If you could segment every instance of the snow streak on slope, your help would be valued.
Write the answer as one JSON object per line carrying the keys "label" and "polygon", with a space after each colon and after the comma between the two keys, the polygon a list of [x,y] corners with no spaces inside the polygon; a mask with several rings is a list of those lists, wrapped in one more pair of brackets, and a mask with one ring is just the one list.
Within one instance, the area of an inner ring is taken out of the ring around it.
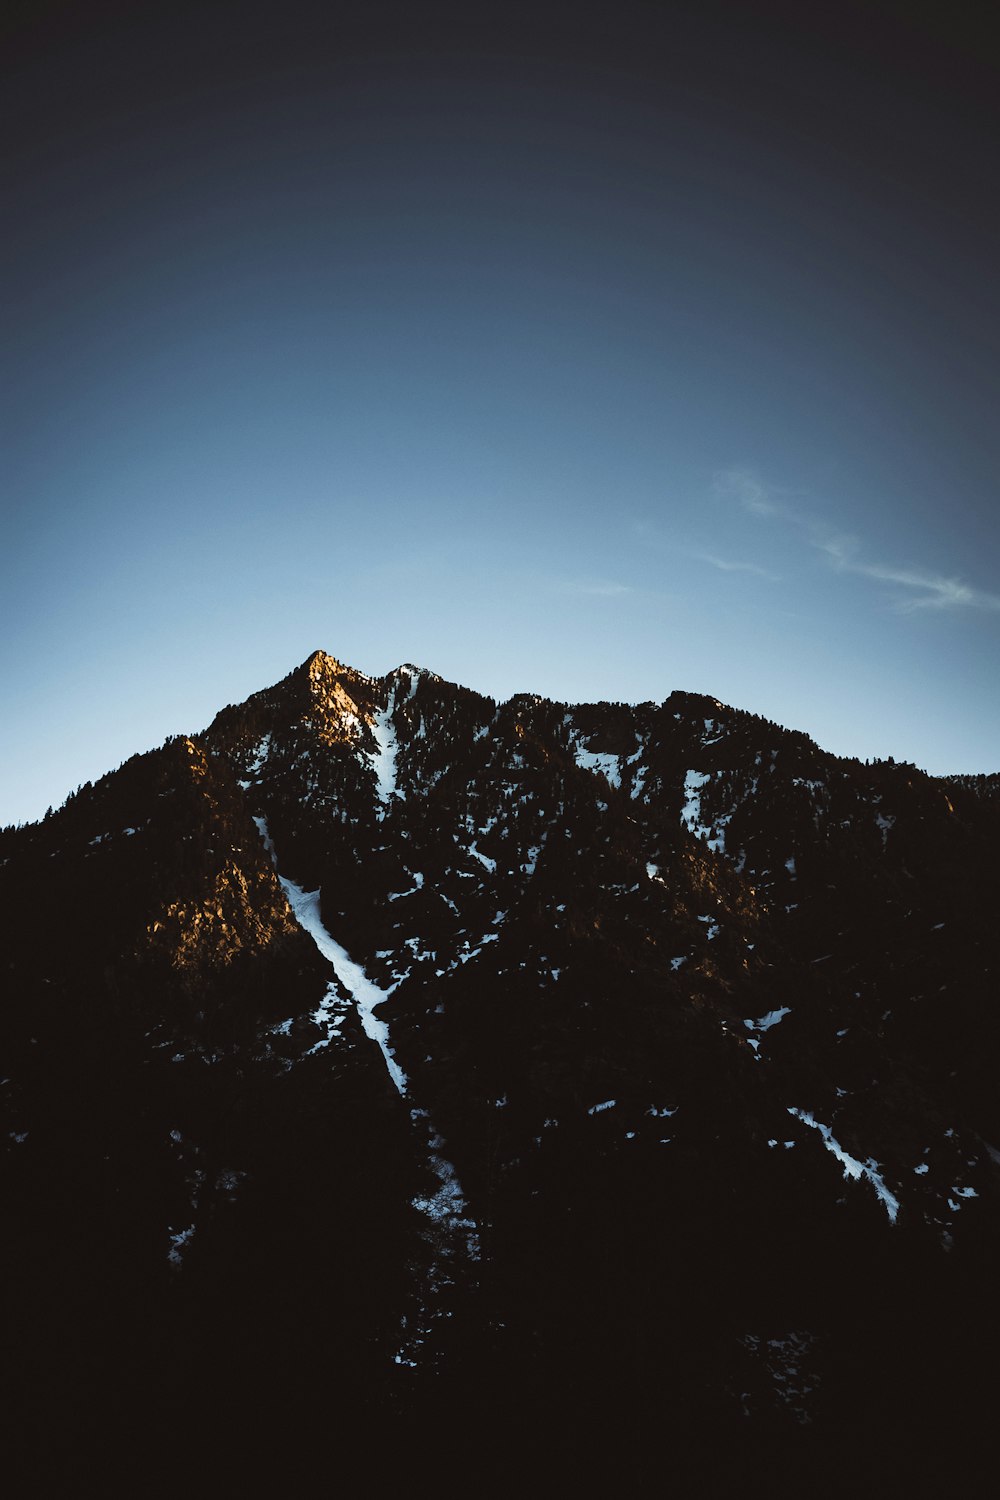
{"label": "snow streak on slope", "polygon": [[437,1152],[443,1141],[436,1133],[426,1111],[414,1108],[410,1113],[414,1126],[426,1130],[429,1148],[428,1163],[439,1184],[436,1191],[413,1200],[413,1205],[429,1222],[423,1237],[431,1252],[431,1259],[423,1286],[418,1289],[413,1316],[403,1319],[403,1338],[394,1363],[405,1368],[415,1368],[427,1363],[428,1353],[432,1364],[437,1364],[432,1343],[435,1323],[445,1324],[454,1313],[448,1305],[450,1294],[464,1282],[469,1282],[472,1266],[481,1259],[478,1223],[466,1214],[466,1203],[454,1166]]}
{"label": "snow streak on slope", "polygon": [[[414,1128],[426,1134],[426,1161],[439,1185],[434,1192],[413,1199],[413,1205],[428,1222],[423,1237],[431,1252],[425,1282],[417,1288],[415,1315],[403,1321],[403,1344],[395,1356],[396,1365],[417,1368],[432,1337],[435,1323],[451,1317],[446,1295],[459,1283],[464,1270],[480,1260],[479,1229],[475,1219],[467,1216],[465,1197],[454,1165],[439,1152],[443,1142],[424,1109],[409,1110]],[[396,1060],[390,1041],[388,1024],[373,1014],[391,992],[381,990],[328,932],[320,917],[320,891],[308,892],[276,870],[276,856],[264,817],[254,819],[297,922],[312,938],[321,954],[333,965],[337,978],[353,999],[366,1034],[378,1044],[391,1077],[401,1097],[407,1098],[408,1080]],[[333,983],[312,1019],[328,1033],[311,1051],[326,1047],[338,1034],[342,999]],[[416,888],[424,883],[419,876]]]}
{"label": "snow streak on slope", "polygon": [[832,1152],[843,1165],[845,1177],[854,1178],[864,1177],[871,1183],[884,1206],[891,1222],[895,1223],[899,1207],[899,1200],[891,1193],[877,1169],[878,1163],[871,1159],[866,1162],[862,1162],[845,1151],[834,1138],[830,1127],[815,1119],[812,1113],[789,1106],[788,1112],[803,1122],[819,1131],[828,1150]]}
{"label": "snow streak on slope", "polygon": [[267,827],[266,820],[262,817],[257,816],[252,819],[258,830],[263,844],[272,864],[276,867],[276,852]]}
{"label": "snow streak on slope", "polygon": [[392,719],[392,698],[390,693],[390,700],[385,709],[380,710],[370,726],[378,748],[371,756],[371,762],[377,778],[377,796],[384,811],[396,795],[397,770],[396,765],[397,741],[395,729]]}
{"label": "snow streak on slope", "polygon": [[[401,1095],[406,1095],[407,1079],[396,1060],[389,1041],[388,1024],[374,1015],[375,1008],[387,998],[387,993],[379,989],[367,976],[362,968],[351,959],[344,948],[332,938],[320,919],[320,891],[306,892],[294,882],[279,874],[278,878],[299,924],[312,938],[320,952],[333,966],[337,977],[354,1000],[365,1033],[380,1047],[392,1080]],[[320,1025],[326,1016],[322,1005],[316,1015]]]}

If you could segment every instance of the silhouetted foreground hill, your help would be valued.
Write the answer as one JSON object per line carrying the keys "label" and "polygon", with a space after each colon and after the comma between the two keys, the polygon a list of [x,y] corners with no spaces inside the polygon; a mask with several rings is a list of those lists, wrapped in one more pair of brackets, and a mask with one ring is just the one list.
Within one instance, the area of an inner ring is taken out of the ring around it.
{"label": "silhouetted foreground hill", "polygon": [[193,1494],[254,1482],[296,1493],[367,1462],[383,1483],[498,1494],[543,1472],[571,1492],[679,1493],[908,1492],[958,1478],[988,1431],[996,1390],[1000,1034],[995,997],[1000,800],[996,777],[932,779],[908,765],[835,759],[800,734],[694,694],[675,692],[661,705],[563,705],[523,694],[501,705],[411,666],[373,680],[318,652],[277,685],[221,712],[204,734],[134,758],[41,822],[0,835],[6,993],[0,1035],[9,1468],[40,1493],[184,1486]]}

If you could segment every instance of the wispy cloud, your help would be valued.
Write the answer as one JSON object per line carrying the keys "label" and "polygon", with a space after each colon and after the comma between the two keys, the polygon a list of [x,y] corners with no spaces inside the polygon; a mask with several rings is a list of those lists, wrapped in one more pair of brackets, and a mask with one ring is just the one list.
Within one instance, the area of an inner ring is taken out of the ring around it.
{"label": "wispy cloud", "polygon": [[775,492],[763,483],[750,471],[738,467],[718,472],[715,476],[715,486],[717,493],[727,498],[734,499],[749,513],[764,517],[781,516],[786,512]]}
{"label": "wispy cloud", "polygon": [[609,598],[619,597],[633,592],[631,586],[612,580],[583,580],[560,580],[557,587],[560,592],[579,596]]}
{"label": "wispy cloud", "polygon": [[[746,511],[761,518],[780,522],[799,535],[804,542],[821,553],[835,571],[890,586],[894,591],[889,603],[899,613],[910,613],[925,610],[945,611],[966,609],[1000,611],[1000,594],[977,588],[956,577],[939,575],[915,565],[870,562],[865,559],[862,541],[854,535],[839,532],[824,521],[790,506],[783,497],[789,492],[773,490],[751,472],[743,469],[730,469],[715,475],[716,492],[737,502]],[[725,566],[723,562],[705,557],[717,566]]]}
{"label": "wispy cloud", "polygon": [[724,572],[745,572],[772,581],[778,581],[779,575],[755,563],[746,561],[725,559],[709,553],[695,553],[697,559]]}
{"label": "wispy cloud", "polygon": [[810,537],[811,544],[823,552],[836,570],[892,586],[896,591],[891,603],[898,612],[907,613],[927,609],[946,610],[967,608],[994,611],[1000,609],[1000,596],[971,586],[959,578],[937,575],[919,567],[868,562],[861,555],[861,545],[856,537],[835,534],[823,535],[818,533]]}
{"label": "wispy cloud", "polygon": [[979,589],[965,583],[961,579],[933,575],[917,569],[901,569],[879,565],[859,564],[851,570],[881,582],[892,584],[908,592],[896,601],[896,607],[903,612],[930,609],[972,608],[993,611],[1000,610],[1000,595]]}
{"label": "wispy cloud", "polygon": [[803,524],[810,544],[826,555],[830,564],[838,570],[857,571],[857,557],[861,545],[859,539],[853,535],[830,532],[819,523],[812,522]]}

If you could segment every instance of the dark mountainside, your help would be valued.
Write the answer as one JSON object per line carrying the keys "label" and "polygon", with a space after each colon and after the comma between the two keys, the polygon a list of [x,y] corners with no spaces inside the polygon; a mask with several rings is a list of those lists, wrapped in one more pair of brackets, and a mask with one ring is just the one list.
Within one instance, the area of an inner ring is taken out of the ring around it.
{"label": "dark mountainside", "polygon": [[659,704],[566,706],[524,694],[501,705],[411,666],[373,680],[318,652],[281,682],[74,794],[56,814],[0,836],[6,984],[0,1038],[8,1471],[88,1493],[184,1484],[189,1494],[253,1480],[291,1493],[364,1462],[386,1489],[424,1480],[442,1492],[502,1492],[543,1471],[569,1491],[727,1493],[851,1485],[855,1493],[913,1492],[943,1476],[953,1484],[988,1432],[994,1403],[1000,1193],[1000,1033],[995,998],[1000,777],[931,778],[909,765],[836,759],[800,734],[688,692]]}

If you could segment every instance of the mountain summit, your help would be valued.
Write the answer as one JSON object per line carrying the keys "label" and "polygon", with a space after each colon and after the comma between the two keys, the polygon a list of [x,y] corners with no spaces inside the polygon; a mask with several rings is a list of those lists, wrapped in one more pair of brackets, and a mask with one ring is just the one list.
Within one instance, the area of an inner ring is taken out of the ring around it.
{"label": "mountain summit", "polygon": [[453,1459],[480,1489],[531,1464],[555,1463],[567,1484],[648,1486],[665,1445],[676,1475],[728,1494],[741,1465],[777,1462],[798,1476],[898,1474],[968,1446],[986,1398],[978,1367],[994,1344],[1000,1120],[994,946],[1000,806],[994,778],[930,778],[909,765],[836,759],[801,734],[695,694],[675,691],[664,703],[564,705],[526,694],[501,704],[409,664],[374,679],[317,650],[283,680],[79,791],[42,823],[2,833],[0,876],[8,983],[2,1030],[8,1316],[18,1448],[56,1466],[209,1462],[214,1480],[335,1468],[372,1433],[426,1445],[450,1427]]}

